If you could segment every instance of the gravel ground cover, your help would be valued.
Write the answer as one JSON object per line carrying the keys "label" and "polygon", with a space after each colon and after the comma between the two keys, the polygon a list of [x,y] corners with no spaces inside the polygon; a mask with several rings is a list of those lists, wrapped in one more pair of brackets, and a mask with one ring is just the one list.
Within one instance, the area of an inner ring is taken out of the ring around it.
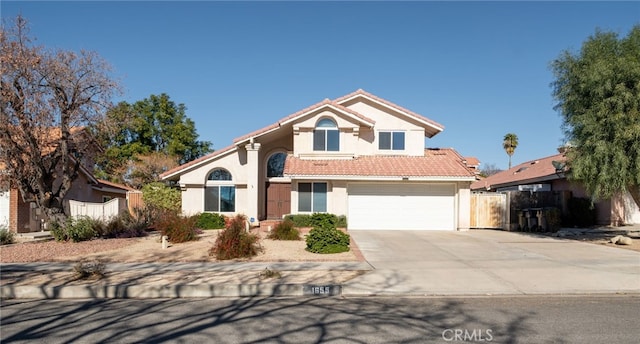
{"label": "gravel ground cover", "polygon": [[[218,231],[210,230],[201,234],[198,241],[176,244],[169,244],[169,248],[163,249],[159,233],[153,233],[147,237],[119,239],[99,239],[77,243],[49,241],[39,242],[27,242],[10,245],[0,246],[0,262],[5,263],[38,262],[75,262],[83,260],[93,260],[97,259],[106,262],[121,262],[125,263],[140,262],[197,262],[216,261],[215,257],[209,256],[209,250],[214,244]],[[304,240],[298,241],[281,241],[266,239],[264,233],[260,233],[261,238],[260,243],[264,251],[257,256],[250,259],[252,261],[357,261],[359,257],[352,251],[330,255],[310,253],[305,250],[306,245]]]}

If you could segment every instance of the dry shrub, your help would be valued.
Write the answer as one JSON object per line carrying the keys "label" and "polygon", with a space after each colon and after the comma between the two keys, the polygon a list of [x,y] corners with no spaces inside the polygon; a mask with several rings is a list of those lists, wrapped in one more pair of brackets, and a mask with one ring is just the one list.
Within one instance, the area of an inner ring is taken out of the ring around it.
{"label": "dry shrub", "polygon": [[105,265],[103,262],[96,260],[97,261],[83,262],[78,262],[74,267],[73,271],[75,280],[94,279],[100,279],[105,277]]}
{"label": "dry shrub", "polygon": [[286,219],[277,225],[269,234],[267,238],[275,240],[301,240],[300,233],[298,229],[294,227],[293,220]]}
{"label": "dry shrub", "polygon": [[237,215],[230,220],[227,228],[219,233],[214,245],[209,251],[209,255],[214,256],[219,260],[224,260],[240,258],[249,258],[257,255],[262,249],[259,243],[259,238],[257,235],[245,232],[245,227],[246,217],[243,215]]}
{"label": "dry shrub", "polygon": [[197,217],[185,217],[171,211],[167,211],[160,214],[159,218],[154,223],[155,227],[163,236],[167,236],[172,243],[181,243],[191,241],[196,241],[199,239],[196,227]]}

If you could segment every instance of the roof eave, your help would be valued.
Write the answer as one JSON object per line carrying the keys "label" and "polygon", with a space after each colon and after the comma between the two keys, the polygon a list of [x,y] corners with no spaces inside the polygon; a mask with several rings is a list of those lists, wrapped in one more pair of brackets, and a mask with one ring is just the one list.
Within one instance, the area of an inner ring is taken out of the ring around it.
{"label": "roof eave", "polygon": [[206,158],[191,165],[181,168],[179,167],[175,170],[166,172],[160,175],[161,180],[176,180],[178,179],[173,177],[178,177],[183,174],[189,171],[199,167],[211,161],[231,153],[237,151],[237,146],[232,146],[225,149],[220,150],[217,155],[215,151]]}
{"label": "roof eave", "polygon": [[496,184],[489,184],[490,189],[494,189],[512,186],[524,185],[534,183],[549,181],[557,180],[565,178],[564,173],[557,173],[559,174],[554,174],[526,179],[518,180]]}
{"label": "roof eave", "polygon": [[402,114],[417,121],[422,124],[431,128],[435,130],[435,132],[429,136],[430,138],[436,135],[444,130],[444,126],[438,123],[437,125],[419,117],[417,117],[413,114],[409,113],[402,109],[398,107],[387,104],[369,96],[369,95],[365,93],[357,92],[350,97],[342,99],[339,99],[339,103],[344,103],[359,97],[362,97],[370,101]]}
{"label": "roof eave", "polygon": [[475,177],[467,176],[370,176],[348,175],[308,175],[284,174],[292,179],[303,180],[341,180],[364,181],[419,181],[430,182],[459,181],[470,182],[475,181]]}

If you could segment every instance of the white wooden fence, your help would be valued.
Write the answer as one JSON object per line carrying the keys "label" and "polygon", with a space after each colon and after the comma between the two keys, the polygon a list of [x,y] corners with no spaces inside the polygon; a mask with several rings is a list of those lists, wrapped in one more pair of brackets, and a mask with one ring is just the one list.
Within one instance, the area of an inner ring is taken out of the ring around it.
{"label": "white wooden fence", "polygon": [[81,202],[73,200],[69,200],[69,208],[71,217],[79,217],[86,216],[94,219],[106,221],[113,217],[118,215],[121,209],[125,209],[126,205],[124,204],[125,200],[118,198],[113,199],[103,203],[97,203]]}

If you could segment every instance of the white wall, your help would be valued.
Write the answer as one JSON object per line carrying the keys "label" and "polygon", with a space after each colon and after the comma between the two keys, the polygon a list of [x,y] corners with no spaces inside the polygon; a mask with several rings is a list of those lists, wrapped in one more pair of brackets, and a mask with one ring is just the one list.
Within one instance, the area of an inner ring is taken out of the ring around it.
{"label": "white wall", "polygon": [[640,208],[638,207],[629,191],[626,191],[623,196],[624,212],[624,224],[640,224]]}
{"label": "white wall", "polygon": [[9,196],[9,191],[0,191],[0,227],[5,226],[6,226],[7,229],[9,225],[9,212],[10,214],[9,208],[10,210],[9,203],[10,205]]}

